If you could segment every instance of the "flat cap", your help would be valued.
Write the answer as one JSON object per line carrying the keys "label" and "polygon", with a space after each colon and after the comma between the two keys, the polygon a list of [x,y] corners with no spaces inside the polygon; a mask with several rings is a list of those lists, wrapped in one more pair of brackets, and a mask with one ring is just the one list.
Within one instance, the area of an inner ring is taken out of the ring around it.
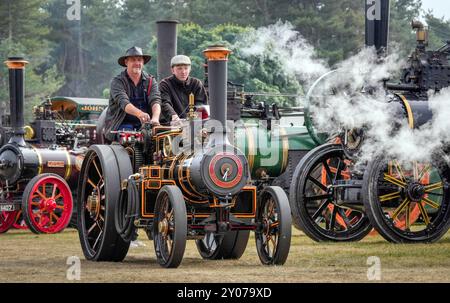
{"label": "flat cap", "polygon": [[189,57],[184,55],[175,55],[171,60],[171,67],[178,65],[191,65],[191,61]]}

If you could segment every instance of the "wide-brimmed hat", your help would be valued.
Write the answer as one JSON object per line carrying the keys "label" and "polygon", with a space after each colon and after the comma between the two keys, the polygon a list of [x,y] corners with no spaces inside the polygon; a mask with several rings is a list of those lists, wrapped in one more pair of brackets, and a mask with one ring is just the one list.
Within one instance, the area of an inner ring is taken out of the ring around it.
{"label": "wide-brimmed hat", "polygon": [[150,61],[151,57],[150,55],[144,54],[141,48],[136,46],[133,46],[126,51],[125,55],[119,58],[118,60],[118,64],[124,67],[126,67],[125,63],[125,59],[128,57],[135,56],[139,56],[143,57],[144,61],[144,64],[148,63]]}

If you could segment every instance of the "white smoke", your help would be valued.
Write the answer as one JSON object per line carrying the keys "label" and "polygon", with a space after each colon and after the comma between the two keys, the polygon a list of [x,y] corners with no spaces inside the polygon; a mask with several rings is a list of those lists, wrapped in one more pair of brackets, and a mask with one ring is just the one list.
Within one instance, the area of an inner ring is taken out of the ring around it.
{"label": "white smoke", "polygon": [[[417,128],[411,130],[406,114],[399,104],[396,109],[388,101],[394,99],[393,95],[386,95],[383,90],[375,90],[374,94],[358,93],[352,95],[348,87],[361,80],[350,76],[349,79],[354,80],[347,87],[342,89],[336,94],[326,96],[326,92],[322,91],[323,95],[320,103],[313,107],[313,117],[317,128],[321,131],[332,133],[343,129],[364,128],[365,132],[365,138],[361,150],[360,160],[364,162],[371,159],[376,155],[383,154],[401,161],[411,161],[428,162],[434,153],[443,149],[445,145],[450,142],[450,88],[445,89],[437,94],[430,94],[428,104],[433,116],[431,120]],[[340,82],[344,75],[349,75],[348,73],[338,73],[341,75],[335,83]],[[399,111],[404,114],[399,116]],[[395,102],[399,103],[398,97]],[[328,84],[333,83],[332,79]]]}
{"label": "white smoke", "polygon": [[244,56],[255,56],[264,59],[268,58],[279,62],[284,72],[289,76],[294,76],[302,82],[308,84],[312,81],[328,71],[329,69],[325,61],[318,59],[317,55],[314,49],[302,36],[298,31],[295,31],[293,25],[287,22],[278,21],[276,24],[250,31],[237,42],[236,46]]}
{"label": "white smoke", "polygon": [[395,118],[396,111],[389,103],[394,97],[383,89],[383,82],[397,73],[405,66],[406,61],[400,57],[394,47],[390,47],[390,54],[380,61],[374,48],[365,48],[355,55],[337,65],[337,71],[329,73],[331,70],[323,60],[318,59],[314,49],[290,23],[279,22],[271,26],[259,28],[245,36],[238,44],[242,54],[249,56],[258,56],[278,60],[287,75],[296,77],[304,86],[309,87],[322,75],[330,73],[313,91],[310,107],[317,131],[333,134],[345,129],[360,128],[364,127],[365,137],[360,160],[365,161],[380,153],[396,158],[401,161],[428,161],[434,152],[443,148],[446,143],[450,142],[450,89],[446,89],[436,95],[430,95],[428,105],[433,114],[433,119],[418,129],[411,129],[404,114],[399,118]]}

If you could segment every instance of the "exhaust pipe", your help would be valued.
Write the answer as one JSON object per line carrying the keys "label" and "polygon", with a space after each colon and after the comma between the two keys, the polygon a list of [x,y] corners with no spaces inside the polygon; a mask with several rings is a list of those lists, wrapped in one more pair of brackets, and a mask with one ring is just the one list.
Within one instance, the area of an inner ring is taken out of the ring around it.
{"label": "exhaust pipe", "polygon": [[207,60],[208,74],[208,86],[210,109],[210,118],[218,121],[222,124],[223,134],[217,133],[218,137],[216,143],[225,141],[226,135],[227,100],[227,67],[228,57],[231,51],[223,46],[219,45],[209,46],[203,53]]}
{"label": "exhaust pipe", "polygon": [[171,58],[176,55],[177,49],[177,24],[180,22],[173,20],[165,20],[156,22],[157,26],[157,77],[160,82],[162,79],[172,75],[170,63]]}
{"label": "exhaust pipe", "polygon": [[378,54],[382,55],[387,52],[389,29],[389,24],[390,0],[365,0],[365,43],[367,47],[375,46]]}
{"label": "exhaust pipe", "polygon": [[14,143],[20,146],[26,146],[24,138],[25,131],[24,130],[24,73],[25,67],[29,62],[22,57],[9,57],[5,63],[9,70],[9,79],[10,101],[10,108],[12,136],[9,141],[9,143]]}

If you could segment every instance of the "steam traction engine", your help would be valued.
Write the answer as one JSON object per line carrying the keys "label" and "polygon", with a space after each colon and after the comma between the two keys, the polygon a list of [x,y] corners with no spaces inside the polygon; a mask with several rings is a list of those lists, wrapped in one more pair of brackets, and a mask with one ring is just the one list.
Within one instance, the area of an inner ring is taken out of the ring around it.
{"label": "steam traction engine", "polygon": [[[296,168],[290,190],[290,199],[294,224],[302,228],[306,234],[318,241],[335,241],[358,240],[365,236],[373,226],[386,240],[393,242],[433,242],[441,238],[450,227],[450,169],[448,159],[448,150],[436,151],[428,162],[402,161],[382,155],[378,155],[367,163],[359,160],[360,148],[365,139],[364,127],[357,129],[342,129],[338,135],[339,139],[317,147],[308,153],[300,162]],[[418,128],[432,119],[432,113],[428,103],[428,92],[438,92],[450,84],[450,67],[448,61],[450,47],[448,43],[436,51],[426,51],[426,31],[420,22],[413,22],[412,26],[417,32],[417,48],[410,57],[408,67],[404,69],[400,84],[386,84],[387,97],[386,110],[392,114],[393,133],[397,132],[397,126],[403,121],[412,129]],[[389,1],[382,1],[381,20],[366,19],[366,45],[375,45],[381,55],[387,45],[387,26]],[[339,93],[339,88],[332,88],[332,92],[323,90],[330,78],[335,76],[339,77],[339,70],[325,75],[316,81],[308,93],[309,103],[323,104],[326,100],[326,95]],[[312,135],[318,144],[323,137],[313,130]],[[371,94],[367,88],[359,94]]]}
{"label": "steam traction engine", "polygon": [[[72,193],[70,187],[74,188],[77,183],[79,170],[85,150],[73,148],[74,135],[62,128],[56,128],[55,123],[47,106],[42,105],[37,112],[37,118],[33,126],[24,128],[23,106],[24,100],[24,72],[25,66],[28,62],[20,58],[9,58],[6,62],[9,69],[10,95],[10,125],[1,127],[0,170],[0,233],[5,232],[12,226],[19,216],[23,216],[27,226],[35,233],[52,233],[61,231],[68,225],[72,214],[73,204]],[[26,138],[26,131],[34,131],[34,139]]]}
{"label": "steam traction engine", "polygon": [[[83,163],[78,188],[78,223],[81,245],[86,259],[98,261],[120,261],[124,259],[138,227],[145,229],[149,237],[153,239],[158,262],[164,267],[176,267],[181,263],[187,239],[194,239],[201,256],[206,259],[240,258],[246,248],[250,230],[255,231],[257,250],[262,264],[282,264],[286,261],[290,245],[291,218],[288,198],[280,187],[270,186],[258,193],[250,183],[250,173],[247,159],[239,149],[229,143],[225,131],[216,129],[209,135],[206,147],[199,149],[193,148],[195,138],[192,133],[188,133],[189,140],[183,141],[183,145],[190,147],[177,154],[175,148],[183,131],[179,127],[145,126],[138,132],[117,132],[120,144],[91,146]],[[211,47],[204,52],[209,64],[209,86],[211,105],[211,117],[225,126],[226,110],[227,57],[230,51],[221,47]],[[194,124],[193,106],[191,102],[189,123]]]}

